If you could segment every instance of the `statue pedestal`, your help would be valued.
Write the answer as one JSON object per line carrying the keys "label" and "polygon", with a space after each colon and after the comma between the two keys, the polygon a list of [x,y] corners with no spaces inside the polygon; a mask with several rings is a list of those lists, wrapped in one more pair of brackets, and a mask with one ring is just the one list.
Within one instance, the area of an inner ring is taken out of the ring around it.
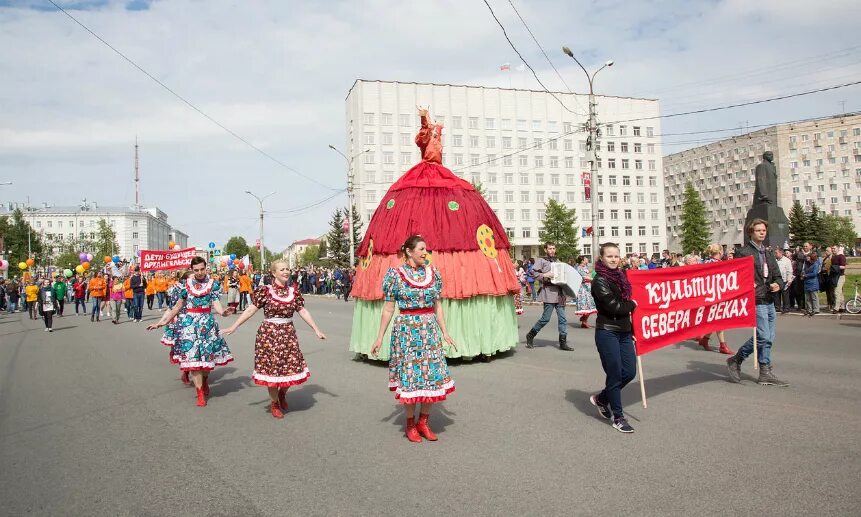
{"label": "statue pedestal", "polygon": [[751,220],[756,219],[762,219],[768,222],[768,233],[765,244],[773,249],[779,248],[783,249],[788,246],[789,232],[789,222],[782,208],[775,205],[765,203],[761,203],[753,206],[748,212],[745,221],[745,232]]}

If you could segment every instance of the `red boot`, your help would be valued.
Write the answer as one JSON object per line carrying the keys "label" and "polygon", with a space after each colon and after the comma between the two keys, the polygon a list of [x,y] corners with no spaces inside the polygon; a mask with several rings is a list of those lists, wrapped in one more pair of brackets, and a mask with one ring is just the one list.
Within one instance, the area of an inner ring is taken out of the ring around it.
{"label": "red boot", "polygon": [[202,386],[202,390],[204,394],[204,395],[208,397],[210,393],[210,389],[208,383],[208,377],[203,377]]}
{"label": "red boot", "polygon": [[278,397],[280,408],[281,410],[286,412],[288,409],[288,405],[286,399],[286,393],[288,388],[280,388],[278,392]]}
{"label": "red boot", "polygon": [[698,343],[705,351],[711,351],[711,349],[709,345],[709,336],[707,335],[699,338]]}
{"label": "red boot", "polygon": [[438,437],[429,429],[428,424],[428,414],[421,414],[418,422],[416,425],[416,429],[420,435],[430,441],[437,441]]}
{"label": "red boot", "polygon": [[588,324],[588,316],[586,316],[580,318],[581,326],[581,328],[588,329],[592,327]]}
{"label": "red boot", "polygon": [[407,418],[405,434],[409,441],[414,442],[421,442],[421,437],[418,432],[415,423],[414,418]]}
{"label": "red boot", "polygon": [[197,406],[200,407],[205,407],[207,404],[204,392],[202,388],[196,388],[197,398]]}
{"label": "red boot", "polygon": [[186,385],[190,385],[191,383],[190,379],[189,378],[189,372],[187,371],[182,371],[180,379],[182,383]]}
{"label": "red boot", "polygon": [[274,418],[281,419],[285,416],[284,415],[280,407],[278,402],[272,402],[271,405],[271,413]]}
{"label": "red boot", "polygon": [[722,354],[730,355],[734,355],[734,352],[728,347],[726,343],[722,342],[719,345],[719,352]]}

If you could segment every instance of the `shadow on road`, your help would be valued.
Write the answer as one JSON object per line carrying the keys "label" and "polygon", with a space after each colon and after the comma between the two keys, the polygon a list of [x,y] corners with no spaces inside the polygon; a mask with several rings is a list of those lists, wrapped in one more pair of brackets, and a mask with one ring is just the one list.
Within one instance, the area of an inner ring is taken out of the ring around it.
{"label": "shadow on road", "polygon": [[[442,403],[437,403],[433,406],[435,409],[431,411],[429,419],[430,427],[435,433],[440,434],[444,432],[446,427],[454,423],[454,420],[448,416],[456,416],[456,413],[447,409]],[[405,411],[402,405],[398,404],[391,414],[381,419],[381,422],[390,422],[401,430],[403,430],[405,425]],[[417,407],[416,414],[416,418],[418,418],[419,409]]]}
{"label": "shadow on road", "polygon": [[[290,412],[310,410],[317,402],[316,397],[319,394],[324,394],[334,398],[338,398],[338,395],[327,390],[320,385],[312,384],[306,384],[299,387],[294,387],[288,390],[286,398]],[[249,403],[254,406],[269,405],[271,401],[268,396],[264,399],[256,402]],[[267,393],[263,386],[255,386],[261,388],[261,393]]]}

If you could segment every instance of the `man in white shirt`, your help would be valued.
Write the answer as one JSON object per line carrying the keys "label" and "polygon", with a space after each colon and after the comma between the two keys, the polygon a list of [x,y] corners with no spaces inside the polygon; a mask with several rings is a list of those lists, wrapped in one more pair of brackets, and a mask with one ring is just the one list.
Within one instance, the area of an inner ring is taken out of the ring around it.
{"label": "man in white shirt", "polygon": [[793,266],[793,262],[787,255],[786,251],[780,249],[776,249],[775,254],[781,275],[784,280],[785,284],[780,293],[776,293],[774,298],[777,312],[787,313],[791,310],[790,293],[794,287],[792,284],[794,279]]}

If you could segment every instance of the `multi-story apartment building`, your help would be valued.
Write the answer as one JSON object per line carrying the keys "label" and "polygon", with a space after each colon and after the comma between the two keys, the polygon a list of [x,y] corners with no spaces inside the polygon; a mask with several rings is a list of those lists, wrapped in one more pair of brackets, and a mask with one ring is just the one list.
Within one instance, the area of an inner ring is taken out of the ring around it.
{"label": "multi-story apartment building", "polygon": [[38,232],[50,248],[52,253],[58,253],[63,244],[76,243],[95,239],[99,221],[103,219],[109,224],[116,234],[119,248],[115,253],[124,258],[131,259],[137,256],[137,252],[142,249],[167,249],[169,241],[174,241],[179,248],[188,247],[188,235],[168,224],[168,216],[158,208],[101,207],[93,202],[84,202],[75,206],[51,206],[27,207],[10,204],[0,207],[0,215],[9,214],[16,208],[20,208],[34,231]]}
{"label": "multi-story apartment building", "polygon": [[[355,203],[359,214],[368,221],[392,182],[421,159],[413,140],[419,124],[416,105],[429,105],[433,119],[445,123],[443,164],[465,180],[482,185],[487,199],[512,239],[515,259],[538,255],[541,251],[539,238],[547,200],[552,199],[576,209],[580,228],[591,227],[591,207],[584,194],[583,173],[589,171],[586,125],[589,97],[575,94],[473,86],[356,80],[346,99],[347,145],[353,160]],[[618,241],[625,253],[656,253],[666,246],[664,199],[659,118],[656,100],[600,96],[595,100],[603,134],[599,140],[599,176],[592,184],[598,193],[601,241]],[[592,255],[590,238],[581,238],[582,253]]]}
{"label": "multi-story apartment building", "polygon": [[754,172],[765,151],[773,151],[778,174],[778,196],[786,214],[796,199],[806,208],[814,204],[825,213],[852,217],[856,228],[861,227],[861,114],[854,113],[789,124],[781,124],[722,140],[663,157],[667,210],[667,230],[671,249],[680,249],[680,224],[686,184],[690,182],[695,186],[706,204],[711,227],[711,240],[726,246],[741,245],[744,241],[743,227],[746,215],[752,204],[754,187]]}

